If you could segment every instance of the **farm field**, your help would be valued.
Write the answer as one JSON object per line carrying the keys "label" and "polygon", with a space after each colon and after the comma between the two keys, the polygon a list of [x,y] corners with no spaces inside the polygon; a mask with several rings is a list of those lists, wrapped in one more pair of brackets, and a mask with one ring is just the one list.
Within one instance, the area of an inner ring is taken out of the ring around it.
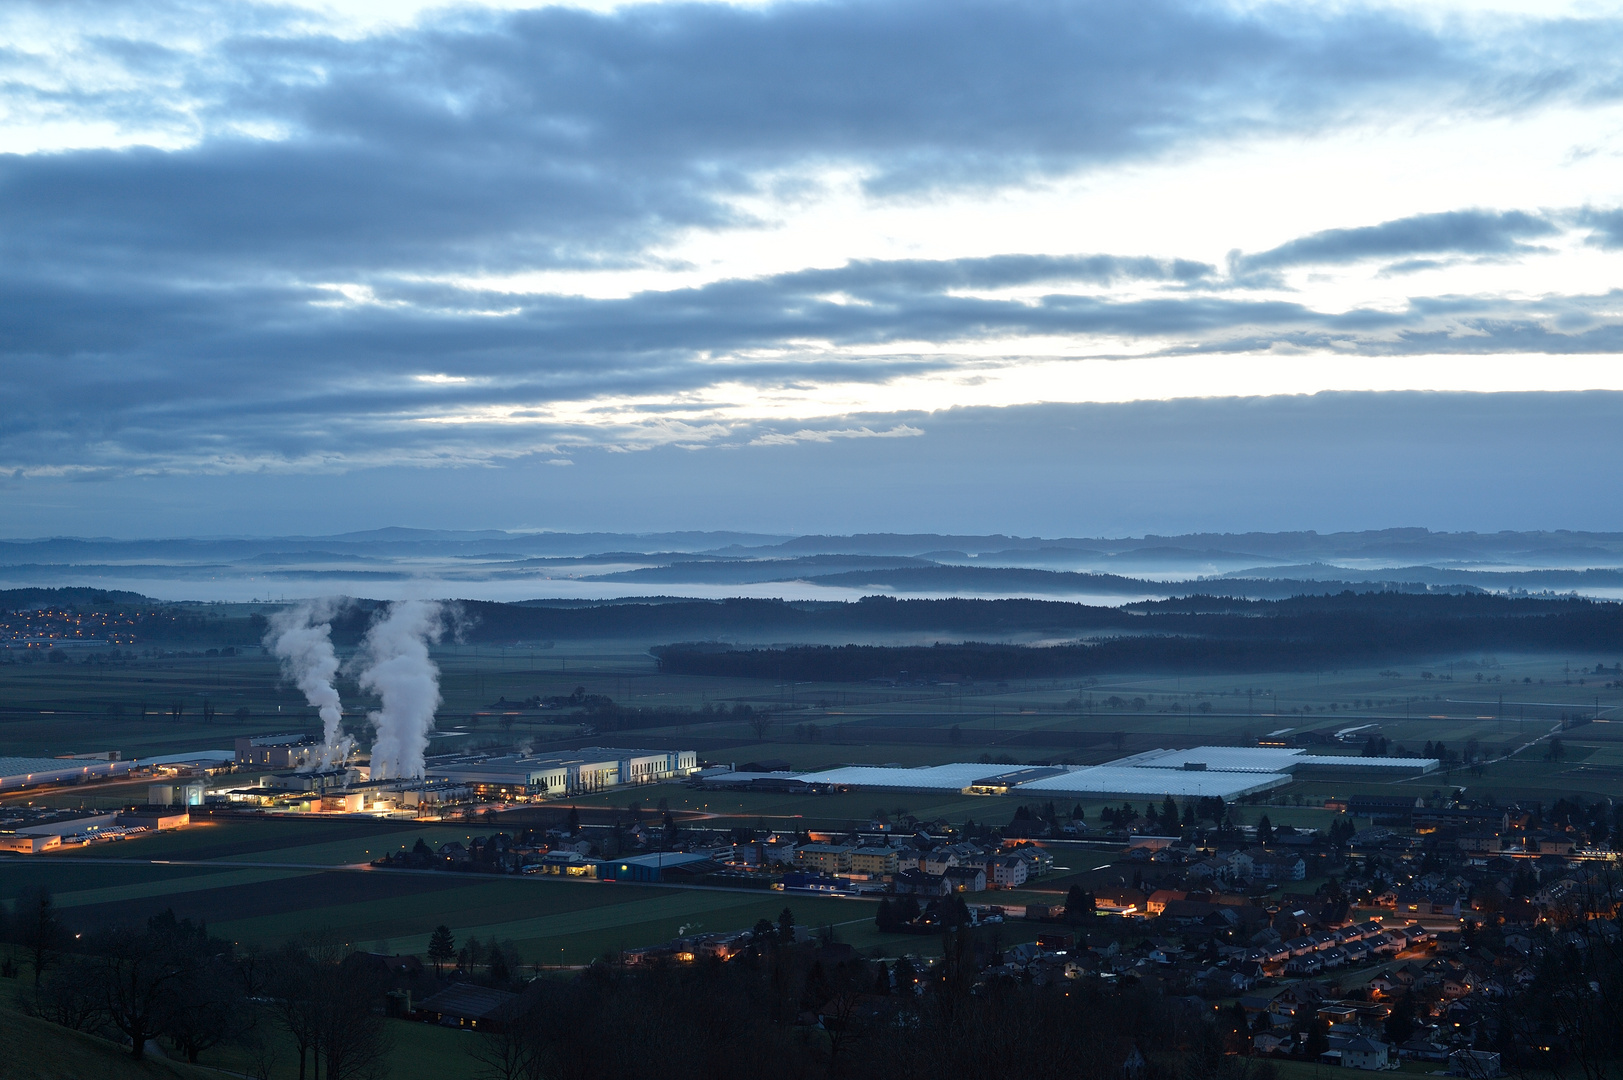
{"label": "farm field", "polygon": [[430,930],[444,922],[459,934],[514,941],[530,962],[582,964],[606,952],[658,943],[683,932],[744,930],[790,906],[805,926],[871,923],[871,902],[740,891],[682,889],[653,885],[471,875],[429,871],[323,870],[318,865],[347,866],[424,839],[432,845],[473,838],[475,831],[444,826],[406,827],[381,822],[218,821],[121,845],[41,857],[6,858],[0,880],[0,899],[12,900],[26,887],[46,886],[73,925],[140,920],[167,909],[208,924],[213,932],[240,943],[270,944],[313,933],[330,933],[359,947],[421,952]]}
{"label": "farm field", "polygon": [[65,861],[16,866],[27,873],[3,875],[0,891],[9,900],[25,887],[48,886],[71,927],[139,921],[165,910],[208,924],[212,933],[238,943],[268,945],[321,932],[360,949],[421,953],[434,926],[450,924],[460,940],[470,936],[514,942],[529,963],[581,964],[613,951],[659,943],[683,933],[746,930],[763,918],[774,920],[787,905],[801,924],[813,927],[872,924],[872,902],[766,892],[688,889],[663,886],[455,874],[443,872],[281,870],[269,868],[74,865]]}
{"label": "farm field", "polygon": [[[646,642],[558,643],[551,649],[444,646],[434,652],[442,672],[439,749],[504,741],[566,744],[580,735],[574,723],[550,723],[558,714],[498,715],[493,703],[569,693],[577,686],[626,704],[662,708],[747,703],[771,716],[760,732],[741,721],[705,719],[634,734],[634,738],[685,741],[716,761],[774,755],[802,769],[847,761],[933,764],[954,756],[1057,756],[1088,764],[1165,743],[1230,742],[1282,730],[1354,728],[1376,723],[1393,743],[1509,739],[1567,715],[1616,716],[1623,707],[1623,679],[1585,673],[1618,657],[1477,656],[1394,669],[1192,677],[1124,676],[1078,681],[1036,680],[966,686],[850,686],[661,674]],[[0,748],[12,755],[52,755],[115,748],[130,756],[229,747],[236,734],[315,729],[313,713],[267,655],[215,658],[146,658],[121,663],[0,665]],[[365,695],[341,678],[350,724],[364,728]]]}

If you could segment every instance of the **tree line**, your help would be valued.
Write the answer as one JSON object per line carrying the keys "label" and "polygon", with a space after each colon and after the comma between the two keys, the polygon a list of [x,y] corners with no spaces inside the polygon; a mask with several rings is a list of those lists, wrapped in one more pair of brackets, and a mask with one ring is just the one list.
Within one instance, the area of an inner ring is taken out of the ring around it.
{"label": "tree line", "polygon": [[[238,951],[231,943],[209,935],[205,926],[167,911],[137,924],[110,923],[85,934],[70,934],[47,889],[32,888],[19,895],[5,929],[7,938],[21,947],[31,986],[21,1000],[26,1012],[59,1025],[126,1043],[134,1060],[145,1058],[149,1041],[160,1040],[189,1062],[226,1043],[237,1043],[248,1059],[251,1074],[262,1079],[281,1072],[283,1048],[292,1046],[300,1080],[343,1080],[380,1075],[390,1049],[383,1010],[389,975],[379,960],[319,937],[269,950]],[[6,975],[23,977],[12,961]]]}
{"label": "tree line", "polygon": [[755,1080],[763,1074],[790,1080],[852,1076],[923,1080],[955,1075],[1051,1080],[1125,1080],[1124,1064],[1136,1046],[1152,1059],[1136,1076],[1148,1080],[1179,1076],[1176,1054],[1207,1050],[1199,1080],[1244,1076],[1243,1063],[1226,1063],[1201,1010],[1180,1010],[1143,986],[988,984],[976,978],[987,957],[970,931],[955,929],[940,938],[939,956],[929,965],[906,958],[887,964],[796,938],[788,910],[776,925],[763,919],[742,952],[729,959],[631,969],[597,965],[573,979],[536,979],[504,1017],[503,1029],[476,1047],[485,1078],[501,1080]]}
{"label": "tree line", "polygon": [[1623,650],[1623,608],[1575,600],[1554,611],[1542,600],[1523,610],[1512,600],[1483,605],[1454,603],[1502,598],[1448,597],[1379,597],[1380,603],[1349,603],[1343,608],[1299,608],[1287,603],[1249,613],[1172,611],[1135,616],[1134,633],[1075,644],[1035,647],[976,642],[914,646],[801,646],[777,649],[719,649],[707,646],[673,645],[653,649],[663,671],[675,674],[830,682],[951,677],[990,681],[1099,675],[1118,671],[1220,673],[1272,670],[1319,670],[1371,664],[1448,652],[1487,649],[1546,651],[1567,648]]}

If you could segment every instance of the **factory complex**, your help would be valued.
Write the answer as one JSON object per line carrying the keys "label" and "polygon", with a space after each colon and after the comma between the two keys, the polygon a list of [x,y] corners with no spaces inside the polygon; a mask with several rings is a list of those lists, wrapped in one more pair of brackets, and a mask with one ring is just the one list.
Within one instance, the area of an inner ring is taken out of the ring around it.
{"label": "factory complex", "polygon": [[[352,761],[324,764],[322,739],[311,734],[239,737],[234,751],[204,751],[123,762],[116,754],[50,759],[0,759],[0,786],[15,787],[145,775],[153,778],[148,797],[149,814],[160,808],[234,807],[257,812],[366,814],[380,816],[435,817],[480,803],[541,801],[682,780],[707,788],[808,794],[860,790],[1035,796],[1060,799],[1211,798],[1233,801],[1278,788],[1307,775],[1332,775],[1348,779],[1421,775],[1438,769],[1436,759],[1316,755],[1292,748],[1203,746],[1142,752],[1099,765],[956,763],[918,768],[852,764],[810,772],[753,771],[721,765],[701,767],[695,750],[589,746],[552,752],[454,753],[427,758],[422,775],[375,778],[368,765]],[[119,837],[151,826],[144,818],[73,827],[57,839],[5,830],[10,849],[25,851]],[[205,778],[248,770],[260,775],[219,786]]]}
{"label": "factory complex", "polygon": [[698,771],[696,751],[587,747],[548,754],[452,755],[429,759],[423,776],[373,780],[366,765],[347,764],[324,769],[310,767],[321,741],[313,735],[286,735],[238,739],[238,763],[242,766],[285,770],[262,776],[256,785],[208,794],[209,801],[220,799],[238,805],[294,812],[327,812],[413,815],[443,804],[494,800],[511,801],[565,797],[686,778]]}
{"label": "factory complex", "polygon": [[467,786],[479,796],[533,796],[550,797],[585,794],[613,788],[684,779],[698,772],[697,753],[690,750],[660,750],[589,747],[549,754],[517,754],[436,762],[429,765],[428,775]]}

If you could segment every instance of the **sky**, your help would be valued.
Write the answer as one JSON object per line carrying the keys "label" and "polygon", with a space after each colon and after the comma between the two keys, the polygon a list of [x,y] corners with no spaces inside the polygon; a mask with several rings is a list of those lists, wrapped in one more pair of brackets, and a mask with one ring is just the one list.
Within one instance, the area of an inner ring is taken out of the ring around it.
{"label": "sky", "polygon": [[1623,423],[1623,4],[1056,2],[1006,0],[528,5],[9,0],[0,18],[0,536],[319,533],[392,525],[523,529],[1008,532],[1075,535],[1296,528],[1623,529],[1617,474]]}

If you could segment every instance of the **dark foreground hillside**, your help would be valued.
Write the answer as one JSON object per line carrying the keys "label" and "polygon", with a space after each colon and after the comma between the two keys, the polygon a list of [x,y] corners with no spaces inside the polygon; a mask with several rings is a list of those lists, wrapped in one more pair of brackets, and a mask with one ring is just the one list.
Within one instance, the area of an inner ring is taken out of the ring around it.
{"label": "dark foreground hillside", "polygon": [[99,1037],[74,1030],[8,1009],[0,1009],[0,1080],[198,1080],[223,1075],[215,1070],[152,1057],[138,1061],[133,1059],[126,1048]]}

